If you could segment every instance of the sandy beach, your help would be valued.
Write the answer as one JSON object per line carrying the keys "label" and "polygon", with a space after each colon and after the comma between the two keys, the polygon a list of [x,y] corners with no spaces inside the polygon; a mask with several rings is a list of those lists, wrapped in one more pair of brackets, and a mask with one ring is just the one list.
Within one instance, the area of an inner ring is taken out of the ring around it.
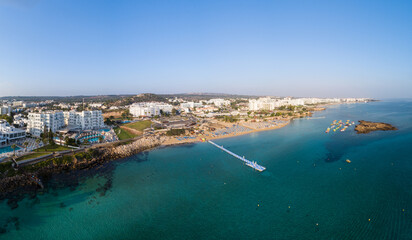
{"label": "sandy beach", "polygon": [[[255,129],[247,125],[248,124],[244,122],[236,124],[235,124],[236,125],[244,127],[250,130],[247,131],[232,133],[217,136],[213,136],[213,132],[212,132],[208,131],[205,132],[205,134],[190,135],[189,137],[195,137],[191,139],[184,139],[180,140],[176,139],[180,136],[172,136],[166,137],[166,140],[160,145],[165,146],[184,144],[188,143],[201,142],[201,139],[212,140],[218,139],[229,138],[239,136],[256,132],[273,130],[278,129],[284,127],[289,124],[291,120],[289,119],[284,122],[285,123],[280,123],[274,126],[262,128]],[[219,122],[219,124],[226,126],[224,127],[229,127],[235,125],[231,123],[227,123]],[[216,129],[214,132],[218,131],[219,130],[223,130],[226,128],[219,128],[221,129]]]}

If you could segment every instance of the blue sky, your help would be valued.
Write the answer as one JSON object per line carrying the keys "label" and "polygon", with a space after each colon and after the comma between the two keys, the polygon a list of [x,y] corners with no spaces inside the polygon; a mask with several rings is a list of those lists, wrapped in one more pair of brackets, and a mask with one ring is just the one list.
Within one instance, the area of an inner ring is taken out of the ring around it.
{"label": "blue sky", "polygon": [[165,93],[205,92],[266,95],[336,97],[412,97],[412,1],[186,1],[111,1],[99,0],[77,1],[55,0],[0,0],[0,96],[21,95],[62,95],[135,94],[144,92]]}

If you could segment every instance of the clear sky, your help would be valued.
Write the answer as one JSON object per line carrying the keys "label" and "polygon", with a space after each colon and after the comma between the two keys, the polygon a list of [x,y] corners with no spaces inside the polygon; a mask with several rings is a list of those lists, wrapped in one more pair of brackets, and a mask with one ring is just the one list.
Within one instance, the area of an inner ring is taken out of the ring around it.
{"label": "clear sky", "polygon": [[275,1],[226,1],[222,0],[214,1],[168,1],[42,0],[0,0],[0,96],[21,95],[65,95],[134,94],[146,92],[163,93],[203,92],[291,96],[346,97],[412,97],[412,1]]}

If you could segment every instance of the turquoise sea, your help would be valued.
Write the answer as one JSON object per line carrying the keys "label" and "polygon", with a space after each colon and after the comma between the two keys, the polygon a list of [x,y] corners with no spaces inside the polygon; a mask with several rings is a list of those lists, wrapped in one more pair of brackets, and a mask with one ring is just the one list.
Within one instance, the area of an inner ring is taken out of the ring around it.
{"label": "turquoise sea", "polygon": [[[23,199],[12,209],[7,201],[0,202],[0,239],[224,239],[402,239],[412,239],[412,101],[406,100],[387,101],[329,106],[327,110],[314,114],[314,119],[298,119],[282,129],[251,134],[233,138],[214,141],[239,154],[268,168],[264,173],[255,172],[237,159],[206,143],[160,148],[125,159],[109,163],[90,171],[59,175],[51,181],[46,191]],[[326,128],[334,120],[364,120],[388,122],[398,127],[399,131],[375,132],[365,135],[357,135],[351,126],[346,132],[325,133]]]}

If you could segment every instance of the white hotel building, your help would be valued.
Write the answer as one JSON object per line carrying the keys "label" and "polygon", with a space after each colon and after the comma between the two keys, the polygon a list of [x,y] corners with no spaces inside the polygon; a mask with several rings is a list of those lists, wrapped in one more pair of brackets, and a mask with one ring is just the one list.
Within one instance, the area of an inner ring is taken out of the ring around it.
{"label": "white hotel building", "polygon": [[64,126],[64,115],[62,111],[48,111],[50,112],[30,113],[29,112],[28,119],[27,132],[33,135],[34,136],[39,137],[41,133],[43,133],[45,127],[50,131],[54,133],[55,132],[60,129]]}
{"label": "white hotel building", "polygon": [[66,126],[79,128],[82,130],[86,130],[99,129],[104,127],[104,123],[102,113],[99,109],[94,111],[86,111],[78,112],[74,111],[64,112],[64,122]]}
{"label": "white hotel building", "polygon": [[135,103],[130,106],[129,111],[134,117],[147,116],[153,116],[160,115],[161,111],[164,113],[169,113],[172,111],[173,107],[172,105],[163,103],[149,102],[144,102],[140,103]]}
{"label": "white hotel building", "polygon": [[265,98],[254,99],[250,99],[249,102],[249,110],[254,111],[263,110],[267,110],[271,111],[278,107],[291,105],[294,106],[301,106],[305,105],[305,100],[300,98],[296,99],[287,98],[281,99],[273,99],[269,97],[263,97]]}
{"label": "white hotel building", "polygon": [[104,127],[102,112],[98,110],[94,111],[85,111],[81,112],[71,111],[67,112],[57,111],[49,112],[33,113],[29,113],[28,118],[27,132],[32,134],[34,136],[39,137],[41,133],[43,133],[45,127],[50,131],[54,133],[62,128],[67,125],[73,128],[77,128],[83,130],[99,129]]}
{"label": "white hotel building", "polygon": [[26,132],[23,130],[10,126],[8,122],[4,120],[0,120],[0,146],[5,145],[18,140],[24,139],[26,136]]}

